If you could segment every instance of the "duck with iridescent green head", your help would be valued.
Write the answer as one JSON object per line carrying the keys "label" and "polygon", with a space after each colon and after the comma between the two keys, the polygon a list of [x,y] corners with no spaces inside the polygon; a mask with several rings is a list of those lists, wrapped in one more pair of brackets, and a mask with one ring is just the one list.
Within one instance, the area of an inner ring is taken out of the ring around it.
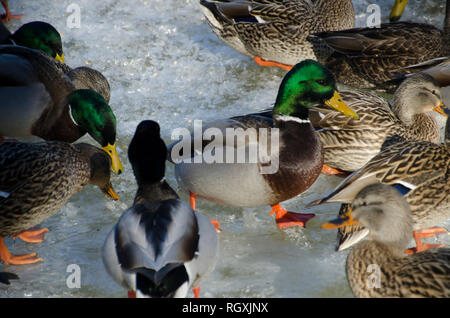
{"label": "duck with iridescent green head", "polygon": [[[57,67],[54,60],[36,50],[32,50],[24,47],[7,45],[0,47],[0,95],[2,99],[0,106],[0,136],[22,137],[29,136],[37,136],[47,140],[57,140],[71,143],[77,140],[87,133],[100,144],[112,159],[112,170],[119,175],[123,170],[122,164],[116,151],[116,117],[107,102],[110,96],[103,96],[96,92],[102,90],[79,89],[68,76]],[[87,88],[96,87],[97,79],[93,77],[90,84],[85,83]]]}
{"label": "duck with iridescent green head", "polygon": [[0,45],[10,45],[12,44],[38,50],[52,57],[58,61],[64,63],[64,59],[61,35],[59,33],[51,24],[40,21],[32,21],[34,22],[27,23],[23,25],[12,34],[0,21]]}
{"label": "duck with iridescent green head", "polygon": [[[204,135],[215,131],[214,140],[194,135],[192,139],[187,136],[169,146],[169,158],[175,165],[176,178],[181,187],[191,193],[191,205],[195,208],[195,196],[220,204],[233,206],[252,207],[270,205],[279,228],[284,228],[297,225],[302,226],[315,215],[289,212],[283,209],[279,203],[294,197],[306,190],[314,183],[320,173],[323,162],[323,155],[320,141],[309,120],[309,109],[315,105],[325,104],[351,117],[358,118],[357,114],[344,104],[336,90],[336,83],[332,74],[319,63],[312,60],[304,60],[286,74],[280,86],[273,111],[235,117],[223,120],[218,120],[202,126]],[[241,143],[228,138],[231,131],[239,135],[239,131],[250,136]],[[249,160],[237,161],[227,155],[230,150],[243,155]],[[258,149],[258,154],[250,160],[252,149]],[[220,144],[219,132],[226,136]]]}

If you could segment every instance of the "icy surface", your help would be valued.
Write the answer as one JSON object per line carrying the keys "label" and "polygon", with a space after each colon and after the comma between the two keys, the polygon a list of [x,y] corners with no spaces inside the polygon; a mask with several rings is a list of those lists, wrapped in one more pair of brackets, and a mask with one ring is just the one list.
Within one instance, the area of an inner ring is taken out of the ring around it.
{"label": "icy surface", "polygon": [[[42,224],[51,230],[42,244],[28,244],[21,241],[6,240],[8,247],[17,254],[35,251],[45,262],[26,266],[1,266],[0,270],[16,272],[21,278],[8,287],[0,285],[0,297],[125,297],[127,292],[111,280],[104,270],[100,255],[100,249],[107,234],[120,215],[132,202],[137,187],[125,152],[137,124],[144,119],[153,119],[160,123],[164,139],[169,142],[172,129],[179,127],[190,127],[194,119],[208,120],[246,113],[272,107],[284,70],[260,68],[246,57],[232,50],[214,36],[199,9],[198,0],[104,0],[100,1],[82,0],[12,0],[9,5],[13,13],[25,13],[24,18],[6,24],[12,30],[16,30],[21,24],[35,20],[51,22],[62,34],[66,63],[72,67],[87,65],[99,70],[109,79],[111,87],[111,105],[117,117],[119,154],[125,166],[125,172],[120,176],[113,176],[113,184],[121,199],[118,203],[110,201],[96,188],[89,186],[73,197],[60,212]],[[345,276],[344,269],[347,252],[334,253],[335,231],[320,230],[320,225],[337,214],[338,205],[328,205],[309,210],[317,215],[304,230],[292,229],[282,232],[278,230],[268,208],[230,208],[199,200],[197,204],[200,212],[220,221],[223,231],[220,235],[220,259],[215,270],[201,285],[201,297],[352,297]],[[403,18],[442,26],[444,1],[418,1],[410,1]],[[305,204],[329,192],[341,179],[321,176],[309,190],[298,197],[285,203],[285,207],[293,211],[303,211]],[[75,263],[81,267],[81,289],[71,289],[66,286],[67,266]],[[81,7],[81,28],[67,28],[66,21],[69,15],[66,11],[71,2]],[[355,0],[358,27],[364,25],[366,8],[371,1]],[[374,1],[382,6],[383,21],[385,22],[393,0]],[[176,188],[172,165],[168,164],[167,179]],[[94,143],[90,138],[84,136],[83,141]]]}

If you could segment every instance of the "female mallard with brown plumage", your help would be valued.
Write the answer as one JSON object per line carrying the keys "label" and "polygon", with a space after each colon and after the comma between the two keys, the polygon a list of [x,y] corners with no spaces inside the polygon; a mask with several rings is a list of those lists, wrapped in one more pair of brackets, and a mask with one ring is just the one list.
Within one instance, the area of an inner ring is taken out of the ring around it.
{"label": "female mallard with brown plumage", "polygon": [[[357,119],[356,114],[343,103],[336,90],[336,83],[331,73],[319,63],[311,60],[306,60],[296,65],[282,80],[273,110],[270,115],[266,113],[254,114],[215,121],[203,127],[205,131],[210,128],[220,132],[224,136],[239,129],[245,133],[255,133],[254,138],[245,138],[244,143],[235,143],[234,138],[218,141],[203,140],[201,135],[175,142],[169,149],[172,162],[176,162],[175,169],[176,177],[181,188],[191,193],[191,203],[194,208],[196,196],[221,204],[244,207],[270,205],[272,209],[271,213],[276,215],[276,222],[280,228],[297,225],[302,226],[315,215],[311,214],[304,215],[285,211],[279,203],[296,196],[310,187],[320,174],[323,159],[321,143],[309,120],[309,108],[323,103]],[[234,153],[248,154],[257,148],[260,152],[254,161],[244,160],[238,162],[234,158],[223,158],[231,148]],[[221,157],[212,161],[206,160],[203,151],[213,146],[216,155]],[[272,135],[279,131],[279,137],[272,141]],[[270,149],[265,154],[261,149]],[[205,148],[197,149],[197,144]],[[193,147],[183,148],[186,144]],[[265,139],[262,133],[266,132]]]}
{"label": "female mallard with brown plumage", "polygon": [[305,0],[278,0],[274,1],[258,0],[245,1],[239,0],[222,0],[216,1],[202,0],[200,2],[203,11],[214,33],[223,41],[237,51],[252,58],[261,66],[277,66],[289,70],[292,66],[305,59],[320,60],[319,56],[328,56],[331,52],[330,48],[321,41],[308,41],[307,37],[312,33],[335,30],[341,30],[354,27],[354,12],[352,0],[319,0],[315,1]]}
{"label": "female mallard with brown plumage", "polygon": [[[80,138],[87,133],[97,141],[112,159],[112,168],[114,172],[120,174],[123,168],[116,151],[116,118],[105,98],[109,99],[109,86],[105,78],[98,72],[92,72],[84,68],[71,71],[67,75],[61,70],[68,67],[43,54],[38,51],[18,46],[0,46],[0,92],[2,99],[0,106],[0,136],[20,137],[25,136],[37,136],[47,140],[56,140],[68,142],[73,142]],[[104,97],[95,91],[102,93]]]}
{"label": "female mallard with brown plumage", "polygon": [[410,72],[406,67],[431,59],[450,55],[450,0],[446,4],[446,13],[443,30],[427,24],[403,22],[383,24],[378,28],[358,28],[342,31],[324,32],[313,35],[323,40],[336,51],[323,64],[336,76],[337,82],[360,88],[375,88],[391,91],[395,89],[398,83],[396,75],[406,72]]}
{"label": "female mallard with brown plumage", "polygon": [[[388,139],[381,152],[373,158],[363,167],[348,177],[330,194],[322,199],[312,202],[309,206],[332,202],[340,202],[344,203],[339,214],[344,216],[349,210],[349,204],[360,190],[369,184],[382,183],[391,185],[398,189],[404,196],[412,211],[414,235],[416,242],[416,248],[410,249],[409,252],[417,252],[442,245],[422,244],[421,238],[432,236],[447,231],[441,228],[431,228],[444,222],[450,218],[450,120],[447,121],[444,146],[422,141],[407,141],[395,136]],[[369,231],[359,226],[350,226],[339,229],[337,246],[338,250],[342,250],[354,244],[365,237]]]}
{"label": "female mallard with brown plumage", "polygon": [[384,140],[389,136],[398,135],[408,140],[420,140],[438,143],[440,139],[439,127],[431,114],[425,114],[433,109],[446,117],[441,108],[443,104],[439,86],[431,76],[424,74],[418,74],[408,78],[397,89],[393,98],[392,108],[385,99],[373,93],[358,91],[342,91],[341,95],[345,103],[359,114],[359,120],[348,118],[328,109],[316,108],[314,116],[313,125],[318,129],[318,134],[324,149],[324,173],[333,174],[343,171],[354,171],[360,168],[379,152]]}
{"label": "female mallard with brown plumage", "polygon": [[48,229],[27,230],[37,225],[57,212],[69,199],[73,195],[82,189],[89,183],[98,186],[104,194],[113,199],[119,199],[111,186],[110,177],[111,161],[109,156],[102,150],[91,145],[82,143],[74,145],[57,141],[35,143],[9,142],[0,142],[0,258],[6,264],[24,264],[33,263],[41,260],[35,253],[17,256],[10,254],[2,238],[11,236],[18,237],[28,242],[41,242]]}
{"label": "female mallard with brown plumage", "polygon": [[410,241],[413,224],[412,215],[407,202],[397,190],[387,185],[377,184],[368,186],[359,192],[353,201],[351,213],[323,225],[324,228],[331,229],[349,225],[360,224],[369,230],[368,240],[361,242],[352,249],[347,257],[346,268],[346,276],[353,294],[358,297],[450,297],[450,248],[441,248],[407,256],[402,253],[404,249]]}

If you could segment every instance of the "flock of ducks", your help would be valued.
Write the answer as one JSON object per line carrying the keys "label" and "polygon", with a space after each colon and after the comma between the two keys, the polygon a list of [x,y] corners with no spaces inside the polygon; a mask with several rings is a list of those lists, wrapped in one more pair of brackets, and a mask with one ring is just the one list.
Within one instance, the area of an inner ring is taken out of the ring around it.
{"label": "flock of ducks", "polygon": [[[338,218],[323,225],[325,229],[338,229],[337,250],[353,247],[347,258],[346,273],[351,289],[356,297],[450,297],[450,250],[439,244],[424,244],[420,239],[448,231],[436,226],[448,220],[450,213],[450,123],[447,119],[443,145],[437,123],[429,113],[434,110],[447,117],[441,91],[450,85],[449,59],[450,1],[446,1],[446,14],[443,31],[431,25],[405,22],[386,23],[377,28],[354,28],[353,3],[349,0],[230,0],[216,1],[200,0],[200,5],[213,32],[228,45],[264,66],[277,66],[288,70],[281,83],[273,108],[262,112],[213,121],[202,128],[214,127],[224,132],[229,128],[278,128],[280,149],[254,163],[190,163],[210,145],[200,140],[201,148],[187,153],[179,152],[181,140],[167,146],[161,138],[159,123],[146,119],[138,125],[128,149],[128,156],[137,184],[137,192],[132,206],[124,212],[106,238],[102,248],[102,259],[109,275],[129,291],[129,297],[186,297],[191,288],[198,298],[200,282],[213,270],[218,257],[220,224],[195,210],[195,200],[199,198],[225,205],[248,207],[269,205],[278,227],[304,226],[315,215],[286,211],[280,203],[301,194],[312,185],[321,173],[348,177],[327,196],[313,202],[309,206],[333,202],[342,202]],[[119,199],[111,184],[110,171],[120,175],[124,168],[116,151],[116,118],[109,104],[110,88],[107,80],[100,72],[87,67],[71,68],[64,63],[61,38],[57,30],[45,22],[30,22],[13,33],[0,23],[0,257],[4,264],[29,264],[43,260],[35,254],[12,255],[3,241],[4,237],[18,237],[29,243],[42,242],[48,229],[35,227],[57,212],[73,195],[90,183],[97,186],[109,199]],[[190,204],[184,202],[165,180],[166,160],[175,164],[175,174],[179,187],[190,194]],[[368,284],[369,266],[378,265],[379,275],[374,287]],[[407,2],[398,0],[391,15],[392,20],[398,20]],[[2,138],[36,136],[45,141],[30,143]],[[274,160],[280,164],[276,173],[262,174],[262,169]],[[254,146],[262,146],[262,137],[240,146],[247,152]],[[73,143],[87,132],[97,144]],[[394,92],[392,105],[373,90]],[[0,283],[9,284],[9,280],[18,278],[16,274],[1,272]],[[372,90],[337,90],[337,83]],[[6,1],[1,1],[6,11],[3,21],[18,17],[11,14]],[[216,152],[223,153],[234,144],[216,145]],[[416,239],[416,247],[407,249],[412,238]],[[194,138],[188,141],[195,148],[199,141]]]}

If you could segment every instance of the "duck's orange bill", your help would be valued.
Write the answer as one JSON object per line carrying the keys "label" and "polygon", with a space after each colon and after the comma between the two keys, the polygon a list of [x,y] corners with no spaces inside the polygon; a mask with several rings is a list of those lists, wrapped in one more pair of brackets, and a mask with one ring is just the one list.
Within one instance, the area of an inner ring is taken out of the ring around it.
{"label": "duck's orange bill", "polygon": [[339,216],[338,218],[329,221],[321,226],[324,229],[337,229],[342,227],[354,225],[358,224],[356,220],[354,220],[350,212],[348,215]]}
{"label": "duck's orange bill", "polygon": [[441,100],[441,102],[437,107],[433,108],[433,110],[446,117],[448,117],[448,115],[444,112],[443,108],[447,108],[443,102]]}

